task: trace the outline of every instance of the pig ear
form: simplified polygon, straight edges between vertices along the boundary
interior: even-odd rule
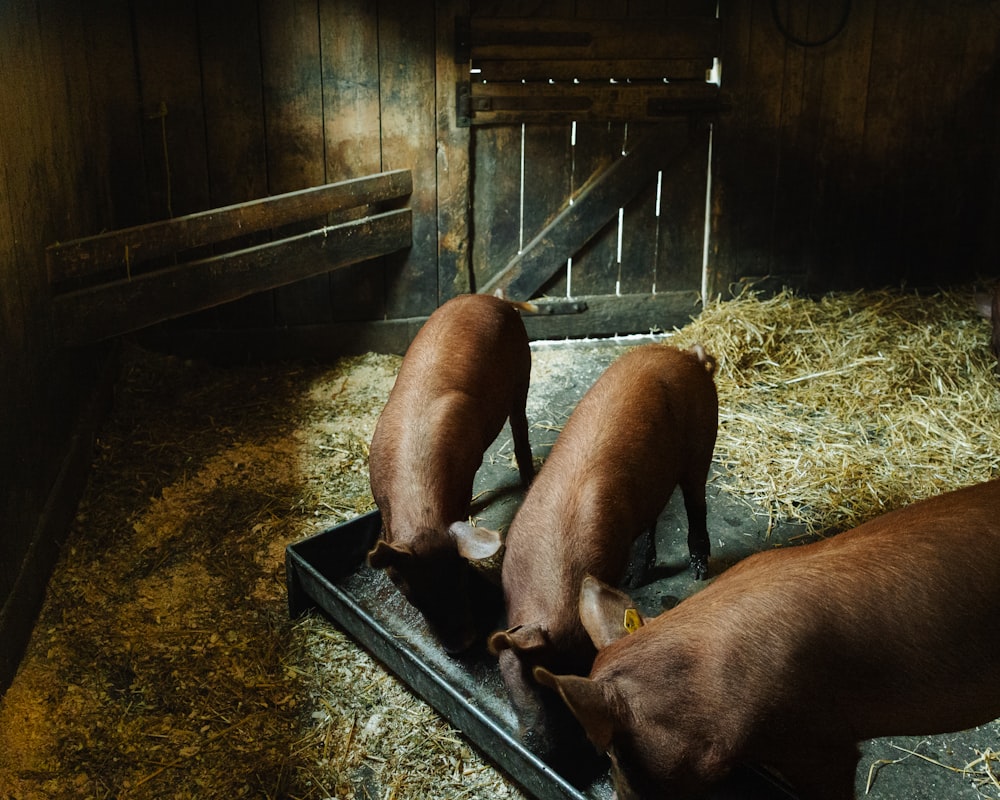
[[[484,528],[475,527],[464,521],[456,521],[449,526],[448,533],[456,544],[460,555],[464,558],[471,561],[486,559],[495,555],[500,549],[502,542],[500,533]]]
[[[392,566],[398,566],[400,562],[410,557],[413,553],[406,546],[388,543],[383,539],[379,539],[373,549],[369,551],[367,559],[370,566],[377,569],[383,569]]]
[[[600,650],[633,631],[645,623],[645,619],[638,611],[628,595],[603,583],[589,574],[582,582],[579,600],[579,612],[583,625],[597,649]]]
[[[497,656],[501,651],[510,649],[517,653],[523,653],[539,649],[547,645],[547,638],[544,630],[538,623],[527,625],[519,626],[503,631],[499,631],[491,635],[488,641],[488,646],[491,653]]]
[[[615,727],[615,719],[612,713],[612,708],[599,683],[588,678],[572,675],[555,675],[538,665],[532,672],[538,682],[557,691],[571,711],[585,729],[588,737],[600,751],[606,751],[610,748]]]

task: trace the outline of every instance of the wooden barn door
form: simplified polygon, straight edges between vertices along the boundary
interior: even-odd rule
[[[472,273],[476,291],[502,291],[514,300],[543,297],[552,302],[546,329],[556,335],[627,333],[672,326],[696,312],[705,277],[712,122],[721,105],[717,78],[720,35],[715,2],[638,2],[619,4],[551,1],[530,3],[474,3],[471,17],[457,22],[458,61],[468,57],[471,75],[468,84],[457,88],[458,117],[471,126]]]

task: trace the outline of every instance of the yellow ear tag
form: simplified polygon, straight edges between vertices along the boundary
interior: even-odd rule
[[[634,608],[626,608],[624,615],[623,626],[629,634],[633,633],[642,626],[642,621],[638,611]]]

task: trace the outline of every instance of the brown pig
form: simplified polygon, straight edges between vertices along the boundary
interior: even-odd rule
[[[384,569],[406,598],[421,612],[432,632],[447,651],[457,653],[469,648],[476,637],[476,574],[468,562],[493,556],[501,545],[496,533],[471,527],[467,522],[473,482],[485,452],[509,418],[521,481],[526,487],[534,477],[525,407],[531,366],[528,337],[515,304],[493,296],[468,293],[447,301],[431,315],[408,349],[369,446],[370,487],[383,519],[383,537],[369,553],[370,566]]]
[[[861,740],[896,735],[927,735],[967,729],[1000,717],[1000,685],[994,672],[999,651],[994,624],[1000,617],[1000,481],[995,480],[917,502],[820,542],[755,554],[729,569],[707,587],[627,636],[623,623],[629,598],[592,579],[585,580],[580,599],[580,614],[599,651],[589,679],[536,669],[535,678],[558,691],[599,749],[610,752],[618,799],[696,796],[741,763],[762,764],[782,774],[805,800],[852,800]]]
[[[557,698],[534,681],[530,671],[538,664],[554,670],[586,674],[596,653],[581,623],[577,607],[581,581],[589,572],[612,584],[620,581],[626,569],[631,545],[639,535],[652,528],[677,485],[682,488],[688,521],[688,540],[692,568],[700,579],[706,575],[709,553],[705,489],[717,432],[718,406],[713,374],[716,362],[698,345],[686,351],[662,344],[649,344],[632,349],[612,364],[582,398],[568,420],[509,528],[502,577],[509,629],[490,636],[489,646],[499,657],[501,673],[518,717],[522,741],[554,764],[562,757],[553,749],[564,744],[563,730],[580,731]]]

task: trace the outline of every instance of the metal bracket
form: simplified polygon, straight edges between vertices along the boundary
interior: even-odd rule
[[[456,123],[457,127],[470,127],[472,123],[471,87],[469,81],[458,81],[456,84]]]
[[[587,311],[588,307],[587,301],[575,300],[536,300],[528,301],[537,307],[537,315],[551,315],[578,314]]]

